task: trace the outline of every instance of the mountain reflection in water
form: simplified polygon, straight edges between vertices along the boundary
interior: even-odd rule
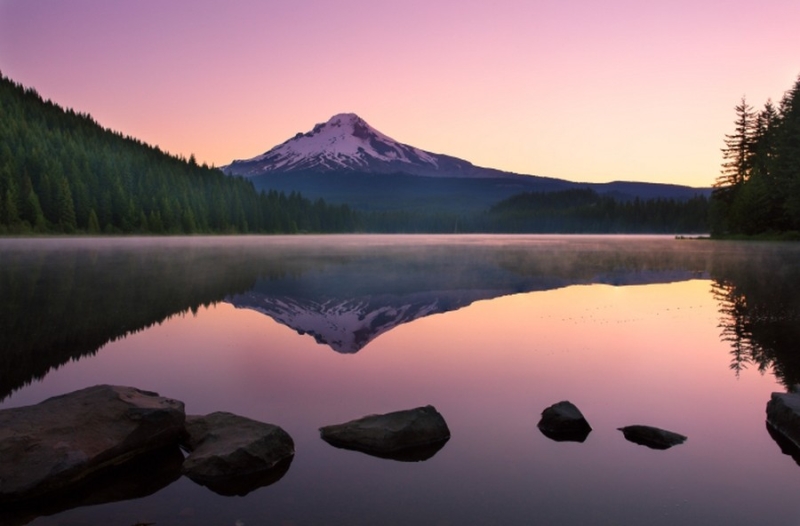
[[[743,244],[625,237],[471,236],[331,236],[310,238],[178,238],[42,240],[2,240],[0,319],[0,398],[45,375],[52,368],[93,353],[107,343],[159,323],[172,316],[222,301],[258,311],[340,353],[356,353],[384,332],[426,316],[459,309],[474,302],[517,293],[549,290],[573,285],[600,283],[618,286],[662,283],[711,278],[720,304],[723,338],[731,342],[734,370],[753,364],[764,370],[771,367],[786,385],[800,382],[800,361],[791,350],[799,335],[800,273],[797,248],[761,243]]]

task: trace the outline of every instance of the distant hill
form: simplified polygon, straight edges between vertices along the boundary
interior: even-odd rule
[[[55,233],[224,233],[317,231],[322,232],[353,230],[354,216],[347,207],[331,207],[321,202],[313,203],[297,194],[261,193],[246,179],[227,176],[217,169],[196,163],[193,156],[188,159],[172,156],[133,138],[103,128],[88,115],[64,109],[49,101],[44,101],[35,90],[25,88],[0,75],[0,234]]]
[[[311,198],[322,198],[329,202],[346,203],[360,210],[382,211],[391,210],[430,210],[466,213],[482,211],[499,201],[521,192],[550,192],[581,188],[587,188],[622,201],[636,199],[666,199],[687,200],[698,195],[709,196],[710,189],[663,184],[616,181],[602,184],[582,183],[531,175],[524,175],[476,166],[462,159],[434,153],[396,141],[372,127],[353,113],[336,115],[305,133],[300,133],[260,155],[248,160],[236,160],[222,168],[225,173],[247,177],[259,188],[288,192],[298,191]]]

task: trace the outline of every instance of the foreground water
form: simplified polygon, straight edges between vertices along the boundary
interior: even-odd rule
[[[184,401],[190,415],[222,410],[280,425],[295,439],[296,456],[284,478],[241,497],[223,497],[187,479],[147,472],[129,475],[127,500],[90,505],[79,500],[0,517],[9,524],[305,525],[310,524],[729,524],[790,524],[797,520],[800,466],[781,449],[765,427],[765,406],[771,393],[799,383],[800,246],[686,241],[655,237],[463,236],[333,236],[328,237],[0,240],[0,409],[32,404],[51,396],[100,383],[131,385]],[[331,447],[319,438],[318,427],[370,414],[409,408],[432,403],[447,420],[453,438],[425,462],[398,462]],[[579,405],[594,429],[584,443],[553,442],[535,428],[542,409],[563,399]],[[688,435],[687,443],[662,452],[627,442],[617,428],[632,424],[653,425]]]

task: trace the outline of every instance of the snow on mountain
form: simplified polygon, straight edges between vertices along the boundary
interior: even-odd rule
[[[349,171],[365,173],[398,173],[434,177],[496,177],[500,174],[507,178],[510,174],[494,170],[476,167],[469,162],[449,156],[432,153],[399,142],[378,131],[353,112],[333,115],[327,122],[318,124],[309,132],[299,133],[292,138],[260,155],[248,160],[236,160],[221,169],[229,174],[242,175],[248,177],[272,173]]]

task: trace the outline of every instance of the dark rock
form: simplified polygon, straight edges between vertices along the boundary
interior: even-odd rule
[[[588,436],[592,429],[580,411],[575,405],[568,401],[562,401],[548,407],[542,412],[540,422],[536,425],[542,433],[549,438],[556,441],[565,441],[584,442]]]
[[[796,393],[776,393],[771,394],[771,399],[767,404],[767,421],[775,430],[783,435],[789,442],[793,443],[795,447],[800,447],[800,394]]]
[[[450,431],[444,419],[432,405],[380,415],[371,415],[345,423],[320,427],[321,438],[333,446],[362,452],[383,458],[405,461],[419,461],[429,459],[450,439]]]
[[[183,403],[130,387],[99,385],[48,399],[36,405],[0,411],[0,504],[32,499],[67,490],[115,466],[120,466],[141,456],[178,443],[185,418]]]
[[[686,441],[687,437],[673,432],[649,426],[639,425],[632,425],[624,427],[618,429],[623,432],[624,436],[628,441],[654,449],[663,450],[668,449],[673,446],[681,444]]]
[[[217,412],[204,416],[189,416],[186,420],[186,433],[182,444],[190,452],[183,465],[183,473],[194,481],[222,495],[244,495],[256,489],[276,482],[287,472],[295,453],[293,439],[280,427],[224,412]]]

